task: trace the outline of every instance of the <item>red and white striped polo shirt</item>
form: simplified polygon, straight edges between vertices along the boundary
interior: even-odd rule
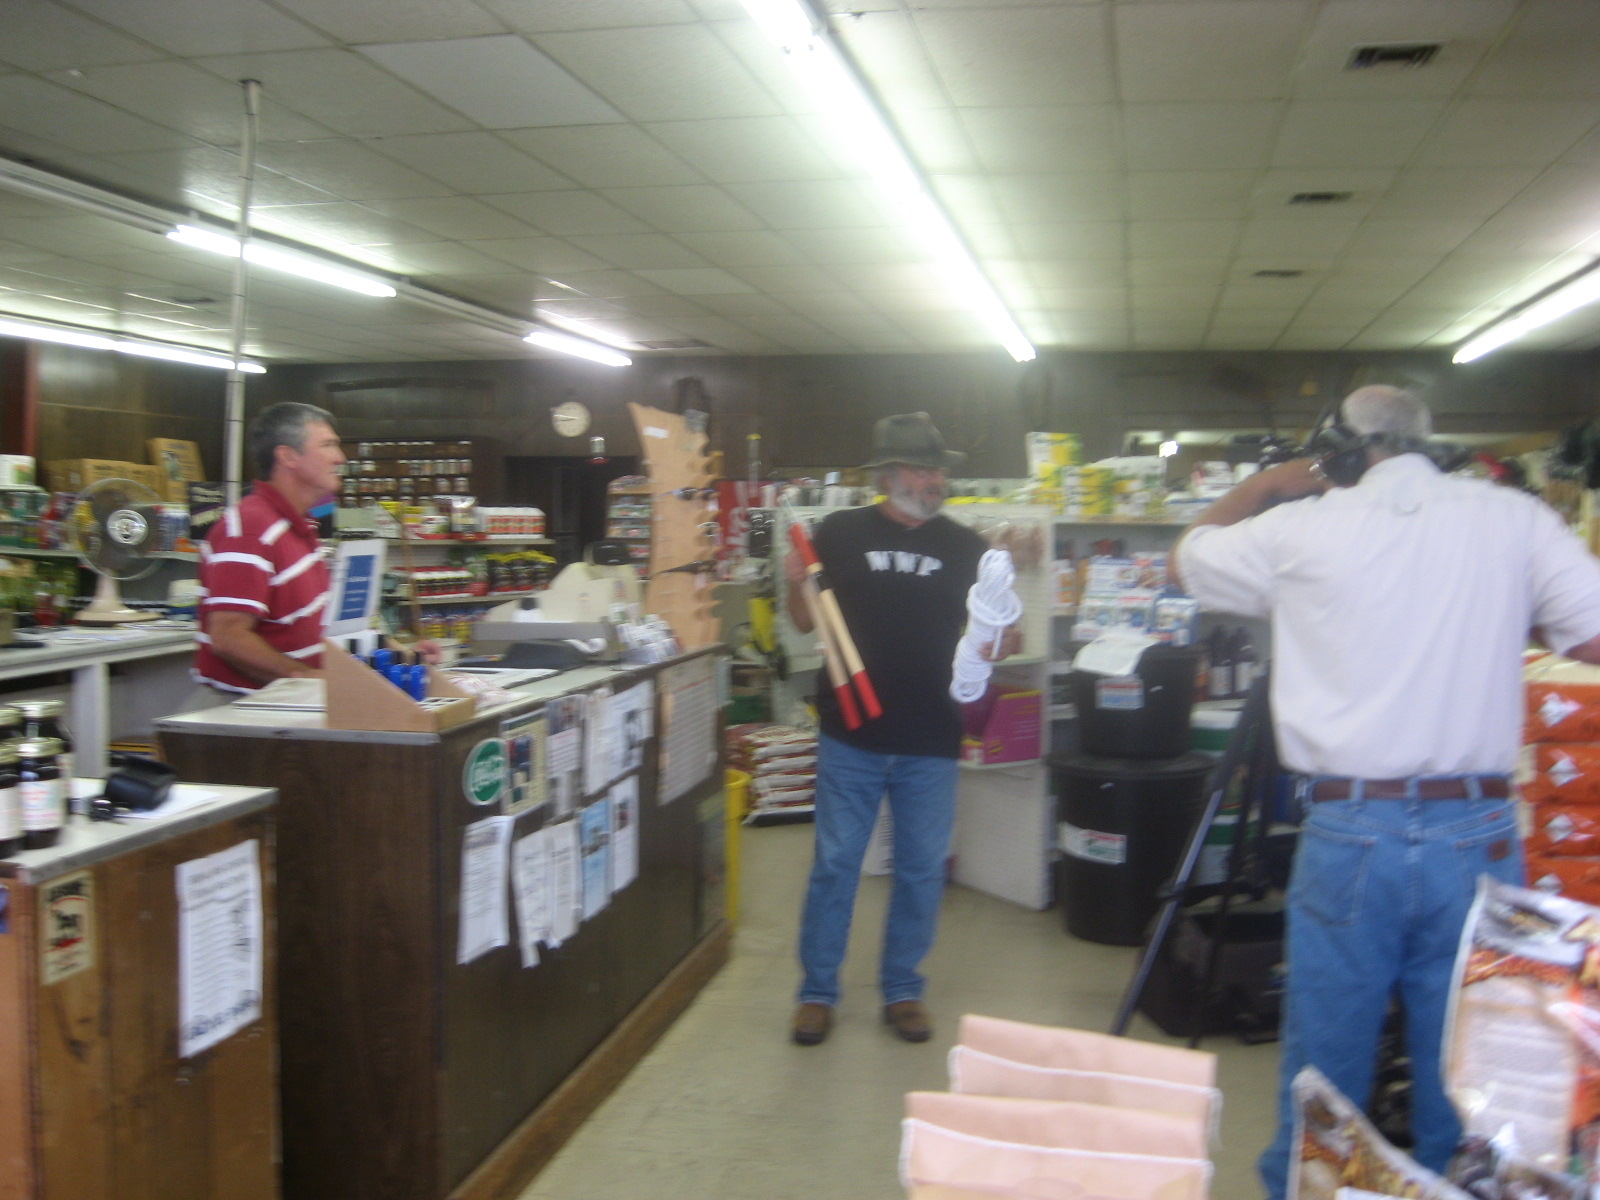
[[[330,577],[314,520],[296,511],[279,491],[265,482],[256,482],[248,495],[216,521],[200,550],[201,628],[194,675],[201,681],[228,691],[251,691],[263,686],[214,654],[206,628],[208,615],[220,611],[244,612],[257,618],[255,631],[276,650],[316,668],[321,665],[321,643]]]

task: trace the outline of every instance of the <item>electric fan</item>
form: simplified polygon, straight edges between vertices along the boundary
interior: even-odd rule
[[[126,608],[120,596],[120,582],[145,577],[160,565],[153,556],[158,547],[160,535],[160,497],[147,485],[124,479],[105,479],[91,484],[80,493],[69,520],[72,545],[85,566],[99,575],[95,598],[75,619],[81,624],[112,625],[156,619],[160,614]]]

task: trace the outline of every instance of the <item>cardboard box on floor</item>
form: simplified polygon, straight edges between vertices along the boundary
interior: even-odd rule
[[[127,479],[151,488],[161,498],[166,499],[165,486],[159,470],[152,466],[115,460],[86,459],[55,460],[44,465],[46,485],[51,491],[78,493],[94,483],[107,479]]]
[[[325,641],[323,645],[327,727],[333,729],[372,730],[437,733],[468,721],[476,714],[476,699],[453,684],[447,677],[432,668],[428,668],[428,701],[419,702],[335,644]]]
[[[185,440],[162,438],[147,439],[148,460],[160,473],[162,483],[158,490],[166,500],[175,503],[187,503],[187,484],[206,480],[197,443]]]

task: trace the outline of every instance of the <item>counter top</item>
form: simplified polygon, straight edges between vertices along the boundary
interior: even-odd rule
[[[46,631],[24,630],[18,636],[25,640],[46,642],[40,649],[18,649],[0,648],[0,679],[15,678],[61,670],[69,670],[92,663],[109,663],[172,653],[192,652],[196,630],[192,627],[179,628],[135,629],[125,628],[107,632],[74,628]]]
[[[334,729],[324,727],[324,713],[274,709],[244,709],[226,705],[205,710],[167,717],[155,722],[158,733],[199,733],[216,735],[375,744],[432,744],[440,739],[437,733]],[[479,708],[470,721],[507,716],[555,698],[613,680],[621,680],[636,672],[669,665],[706,653],[716,647],[702,647],[661,663],[637,667],[612,665],[576,668],[508,690],[515,699],[493,706]]]
[[[273,805],[278,795],[276,789],[205,784],[180,786],[199,792],[215,794],[215,798],[186,807],[167,815],[98,822],[75,816],[70,820],[56,846],[45,849],[23,851],[0,861],[0,878],[13,878],[32,885],[95,864],[148,845]]]

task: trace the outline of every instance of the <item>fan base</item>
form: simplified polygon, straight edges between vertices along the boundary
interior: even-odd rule
[[[122,608],[118,609],[96,611],[87,608],[75,616],[73,623],[81,625],[98,625],[107,626],[148,621],[160,619],[159,613]]]

